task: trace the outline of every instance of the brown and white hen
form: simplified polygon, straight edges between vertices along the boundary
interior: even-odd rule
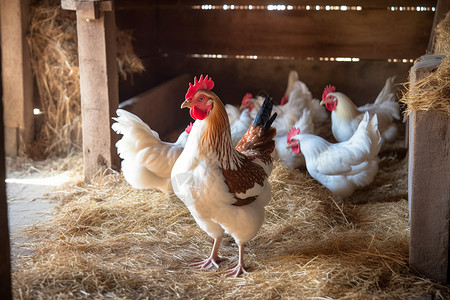
[[[229,275],[237,276],[246,272],[243,257],[245,244],[256,235],[264,220],[264,208],[269,202],[271,198],[271,187],[268,181],[272,168],[272,161],[271,154],[274,148],[274,137],[277,131],[271,125],[277,114],[270,116],[273,105],[270,98],[266,98],[256,118],[235,148],[232,143],[230,126],[225,106],[216,94],[211,91],[215,83],[209,78],[201,76],[199,80],[194,79],[194,86],[191,83],[181,108],[189,107],[191,115],[195,120],[183,151],[173,166],[171,175],[174,192],[187,206],[198,225],[210,236],[214,239],[214,243],[211,254],[207,259],[193,265],[202,268],[218,267],[218,263],[223,260],[218,254],[220,243],[225,233],[231,234],[239,248],[239,259],[236,267],[226,272]]]

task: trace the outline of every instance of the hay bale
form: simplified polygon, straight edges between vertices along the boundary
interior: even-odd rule
[[[409,87],[400,101],[406,105],[405,116],[409,115],[412,111],[424,111],[433,110],[443,112],[450,116],[450,11],[444,19],[440,22],[436,28],[436,39],[435,54],[442,54],[446,56],[436,70],[426,77],[416,82],[412,86],[411,82],[408,83]]]
[[[29,246],[36,250],[35,255],[22,257],[14,262],[13,282],[15,298],[26,299],[44,298],[75,299],[91,298],[158,299],[189,298],[262,299],[288,299],[323,298],[344,299],[409,299],[425,295],[441,299],[450,298],[450,289],[415,275],[408,267],[408,211],[406,198],[401,196],[389,200],[376,198],[375,192],[366,194],[366,201],[337,202],[330,192],[309,176],[305,171],[291,171],[277,162],[270,178],[274,195],[266,211],[266,219],[259,233],[246,247],[246,263],[250,273],[237,279],[225,277],[223,272],[237,262],[237,247],[231,237],[224,238],[219,254],[228,258],[217,271],[199,271],[186,265],[207,256],[213,242],[197,225],[183,203],[173,195],[151,190],[137,190],[130,187],[119,174],[98,177],[92,185],[79,184],[53,195],[61,203],[53,222],[37,224],[28,231],[34,242]],[[406,177],[404,160],[388,156],[381,165],[381,179],[369,188],[377,192],[388,184],[398,184],[389,174]]]
[[[40,108],[44,113],[45,121],[38,135],[36,142],[26,150],[31,157],[42,159],[50,155],[66,155],[72,151],[80,149],[82,140],[81,129],[81,113],[78,58],[78,53],[76,21],[76,14],[72,11],[62,10],[60,0],[41,0],[36,2],[31,6],[28,34],[27,39],[30,47],[32,66],[36,81],[39,94]],[[144,68],[141,61],[133,52],[131,31],[124,32],[118,31],[117,36],[118,62],[120,75],[126,80],[128,74],[142,72]]]
[[[445,18],[437,25],[435,29],[436,33],[436,40],[434,48],[434,53],[439,54],[449,55],[450,53],[450,12],[448,12]]]
[[[131,80],[134,73],[141,73],[145,71],[145,68],[140,58],[134,53],[133,43],[133,36],[131,30],[116,30],[117,50],[117,59],[119,75],[121,76],[123,80],[127,80],[129,75]]]
[[[45,117],[45,122],[38,135],[37,142],[33,144],[35,152],[29,154],[36,155],[40,153],[46,156],[50,154],[62,154],[70,152],[73,148],[78,149],[81,142],[81,131],[79,77],[77,51],[76,28],[75,15],[71,12],[62,10],[57,0],[44,0],[33,5],[30,12],[30,21],[27,39],[30,45],[32,66],[36,81],[39,94],[40,108]]]

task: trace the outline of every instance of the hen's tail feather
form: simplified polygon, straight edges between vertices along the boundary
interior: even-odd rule
[[[396,99],[395,90],[394,79],[395,81],[395,76],[389,77],[386,81],[385,85],[377,97],[374,103],[376,105],[383,109],[386,113],[390,115],[394,118],[398,120],[400,119],[399,110],[399,105]]]
[[[387,79],[383,88],[378,95],[374,103],[375,104],[379,105],[384,102],[388,101],[392,101],[395,97],[394,90],[394,84],[395,76],[394,76],[387,78]]]
[[[381,145],[381,138],[380,133],[378,127],[378,116],[375,114],[370,121],[367,126],[367,131],[368,131],[371,142],[371,153],[374,153],[374,156],[378,155]]]
[[[277,114],[275,112],[275,114],[271,116],[273,105],[272,97],[271,97],[269,93],[266,97],[257,114],[254,121],[254,127],[262,126],[266,129],[265,130],[269,129],[271,125],[275,119]]]
[[[269,129],[276,118],[277,117],[277,113],[275,112],[265,125],[264,127],[266,132]]]

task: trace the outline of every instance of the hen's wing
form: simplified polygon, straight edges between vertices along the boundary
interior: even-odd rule
[[[358,173],[367,166],[367,161],[378,154],[380,147],[380,135],[378,129],[377,117],[375,115],[369,123],[369,114],[365,113],[364,117],[354,135],[348,141],[336,144],[331,144],[329,148],[321,153],[315,160],[315,164],[319,172],[329,175],[352,175]]]
[[[223,170],[225,181],[231,192],[235,194],[237,198],[246,200],[241,205],[249,204],[256,199],[256,197],[266,190],[265,185],[267,179],[271,171],[272,165],[272,161],[271,154],[274,148],[275,144],[273,139],[276,134],[276,129],[271,126],[277,114],[270,116],[273,104],[268,96],[262,105],[254,121],[248,129],[246,133],[237,144],[236,149],[239,153],[240,165],[233,169]]]
[[[118,108],[117,113],[118,117],[113,119],[117,122],[112,124],[112,128],[116,133],[124,135],[116,144],[117,149],[119,156],[123,159],[122,164],[122,169],[127,180],[132,185],[139,188],[158,188],[166,190],[164,187],[160,187],[161,184],[165,185],[167,180],[170,182],[171,169],[183,150],[184,147],[161,141],[157,132],[153,130],[138,117],[131,113]],[[167,190],[171,190],[170,186]]]
[[[271,126],[277,116],[277,112],[271,116],[273,105],[270,95],[268,95],[259,110],[252,125],[248,129],[248,130],[236,146],[236,150],[249,157],[261,159],[263,161],[271,161],[271,154],[274,148],[274,141],[273,139],[276,134],[276,129]]]

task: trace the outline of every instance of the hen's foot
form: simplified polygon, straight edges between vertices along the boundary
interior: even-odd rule
[[[238,264],[236,267],[226,271],[226,273],[225,271],[226,276],[232,276],[236,278],[240,275],[243,274],[247,273],[247,272],[242,264]]]
[[[219,267],[218,263],[219,263],[223,261],[227,259],[226,258],[216,257],[210,257],[205,260],[198,262],[190,264],[189,266],[194,267],[198,267],[201,269],[209,269],[213,267],[215,267],[217,270]]]

